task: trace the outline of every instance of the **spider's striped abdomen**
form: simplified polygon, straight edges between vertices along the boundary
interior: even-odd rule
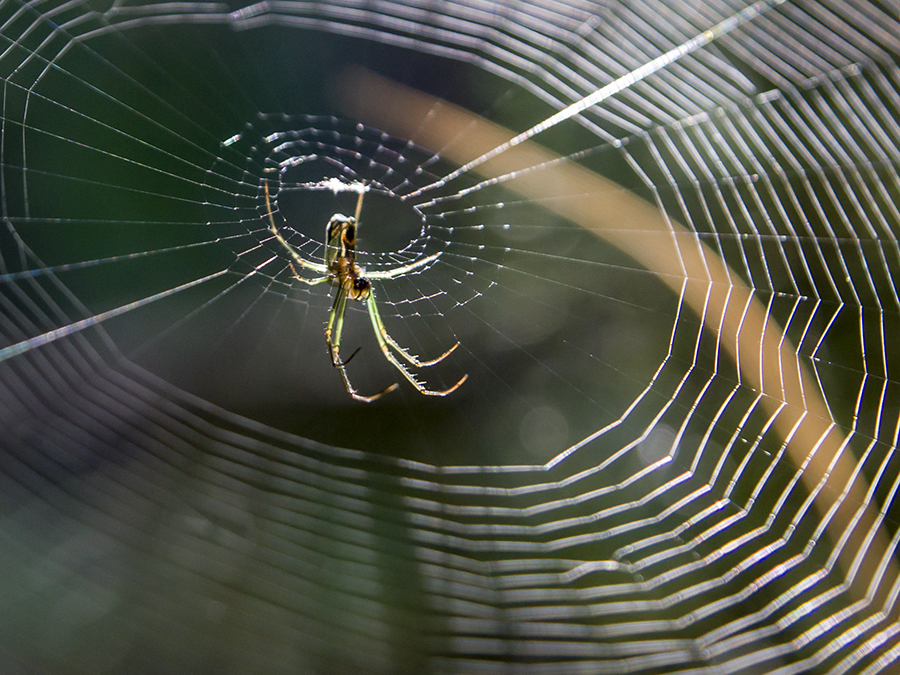
[[[355,218],[345,216],[341,214],[334,214],[326,226],[326,265],[333,270],[340,259],[347,259],[355,264],[355,242],[356,222]]]

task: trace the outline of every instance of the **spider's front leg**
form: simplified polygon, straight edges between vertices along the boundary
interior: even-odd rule
[[[294,277],[310,285],[315,285],[327,280],[331,272],[326,265],[319,264],[304,260],[300,255],[295,248],[291,246],[277,228],[275,224],[269,189],[267,180],[264,185],[267,214],[269,222],[269,229],[275,237],[278,242],[285,248],[294,261],[289,263]],[[324,276],[316,279],[307,279],[299,275],[294,265],[295,262],[302,268],[310,270]]]
[[[347,391],[353,399],[365,402],[373,402],[385,394],[396,389],[399,385],[394,383],[381,392],[371,396],[364,396],[358,393],[351,383],[346,371],[346,366],[359,350],[355,350],[346,361],[341,361],[339,352],[345,312],[347,301],[347,294],[344,283],[337,287],[335,299],[325,331],[326,339],[334,368],[338,368]]]

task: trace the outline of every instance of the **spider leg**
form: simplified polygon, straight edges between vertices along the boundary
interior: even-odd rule
[[[290,245],[278,230],[275,224],[268,185],[268,180],[264,184],[267,212],[270,231],[289,253],[295,262],[303,268],[309,269],[319,274],[325,275],[326,280],[330,272],[326,265],[305,261],[296,250],[293,246]],[[319,283],[325,279],[316,279],[311,281],[299,276],[292,264],[292,269],[295,277],[307,283],[314,284]]]
[[[330,276],[325,276],[319,277],[312,279],[308,279],[299,275],[294,267],[292,262],[288,262],[294,277],[298,280],[307,284],[311,286],[316,285],[329,280]]]
[[[404,348],[399,345],[388,333],[385,328],[376,304],[369,309],[369,311],[376,333],[380,333],[386,343],[392,347],[411,364],[417,367],[427,367],[437,364],[449,355],[461,344],[458,342],[440,356],[432,360],[425,361],[421,361],[418,357],[411,354]],[[373,297],[370,290],[370,298]]]
[[[396,268],[378,271],[366,272],[366,277],[370,279],[391,279],[400,276],[427,265],[441,256],[444,251],[439,252],[409,264]]]
[[[359,192],[359,195],[356,207],[355,214],[354,218],[358,227],[360,222],[360,216],[364,197],[365,193],[365,188]]]
[[[346,361],[341,361],[339,353],[344,317],[346,309],[347,295],[342,284],[337,289],[335,299],[325,331],[326,340],[334,367],[339,369],[344,384],[347,391],[353,399],[365,402],[372,402],[389,392],[397,388],[398,384],[394,383],[381,392],[371,396],[364,396],[359,394],[352,385],[346,372],[346,366],[359,350],[354,351]]]
[[[394,347],[408,360],[415,365],[431,365],[438,362],[448,355],[457,347],[458,343],[439,358],[431,362],[422,363],[402,349],[388,334],[378,311],[373,292],[370,291],[366,304],[376,337],[383,352],[388,361],[398,369],[411,384],[421,393],[426,395],[441,396],[449,395],[463,384],[469,375],[464,375],[456,384],[445,390],[430,390],[424,384],[420,383],[394,355],[389,347]]]

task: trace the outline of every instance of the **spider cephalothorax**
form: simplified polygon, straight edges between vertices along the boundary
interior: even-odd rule
[[[300,276],[291,262],[294,277],[310,286],[326,282],[337,289],[325,332],[326,339],[334,367],[339,369],[346,389],[354,399],[367,402],[372,401],[399,386],[395,383],[371,397],[358,394],[350,382],[345,368],[356,352],[342,362],[339,351],[347,298],[365,302],[376,337],[385,356],[421,393],[428,395],[445,396],[456,390],[467,378],[466,374],[453,386],[445,390],[432,390],[416,380],[412,373],[397,359],[391,349],[398,353],[411,364],[417,367],[431,366],[441,361],[459,346],[458,342],[438,358],[430,361],[422,361],[410,354],[390,337],[379,314],[372,286],[372,279],[389,279],[398,277],[427,265],[441,256],[440,252],[401,267],[367,274],[357,263],[355,246],[356,234],[365,190],[360,191],[354,218],[335,213],[326,225],[326,246],[325,265],[306,261],[284,238],[275,225],[269,189],[266,181],[265,192],[269,229],[297,264],[321,276],[311,279]]]

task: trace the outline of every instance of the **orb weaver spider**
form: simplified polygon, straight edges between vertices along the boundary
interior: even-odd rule
[[[341,360],[339,352],[345,312],[348,298],[362,302],[366,305],[376,338],[386,359],[422,394],[434,396],[447,396],[461,386],[467,379],[467,374],[447,390],[433,390],[416,380],[414,376],[396,357],[391,348],[415,367],[427,367],[437,364],[449,355],[459,346],[459,341],[435,360],[422,361],[404,349],[389,335],[379,314],[371,280],[392,279],[421,268],[436,260],[443,252],[439,252],[412,263],[388,270],[368,273],[356,263],[355,236],[359,223],[365,189],[360,190],[354,217],[334,214],[326,225],[326,246],[325,265],[304,260],[296,249],[287,242],[275,225],[269,189],[267,180],[265,186],[266,207],[270,230],[277,240],[288,252],[294,261],[289,263],[295,278],[311,286],[326,282],[337,289],[325,331],[325,335],[333,366],[339,369],[345,388],[354,400],[372,402],[400,386],[395,382],[379,393],[369,396],[359,394],[349,380],[345,367],[359,351],[359,347],[345,360]],[[310,279],[299,275],[293,263],[322,276]]]

